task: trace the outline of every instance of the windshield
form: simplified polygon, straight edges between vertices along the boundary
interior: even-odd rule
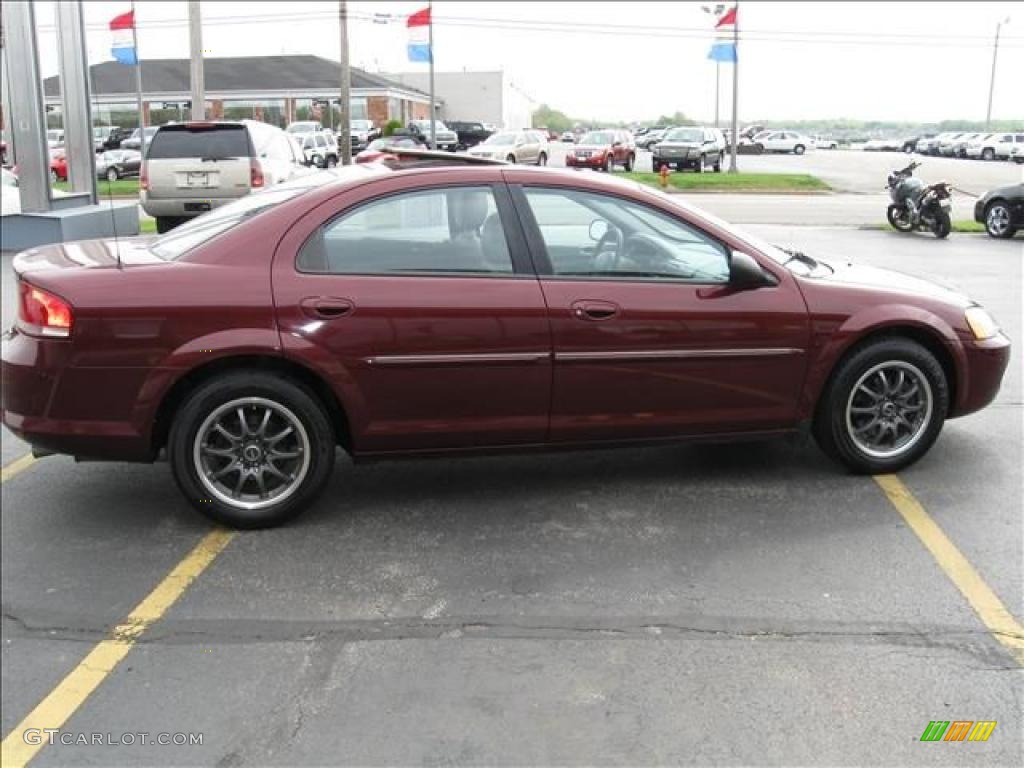
[[[372,122],[368,120],[354,120],[350,122],[351,130],[358,131],[364,131],[371,130],[373,126]]]
[[[613,133],[606,131],[594,131],[586,133],[579,143],[584,144],[610,144],[614,142]]]
[[[703,139],[703,131],[699,129],[689,128],[680,128],[668,132],[664,138],[666,142],[695,142],[700,143]]]
[[[418,120],[413,122],[416,127],[425,132],[430,130],[430,120]],[[439,121],[435,121],[434,124],[435,128],[435,132],[449,130],[445,124]]]
[[[505,146],[514,144],[516,133],[506,132],[508,133],[502,133],[494,134],[486,139],[483,143],[489,145],[494,145]]]

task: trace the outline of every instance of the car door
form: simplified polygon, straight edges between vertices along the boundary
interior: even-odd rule
[[[766,150],[771,151],[784,151],[784,134],[781,132],[774,132],[767,135],[763,141]]]
[[[536,163],[539,156],[539,139],[533,132],[525,131],[521,135],[522,145],[517,153],[517,158],[518,162],[526,164]]]
[[[595,441],[790,428],[795,424],[797,400],[805,372],[808,325],[807,310],[791,275],[776,266],[778,284],[753,290],[732,289],[728,280],[731,243],[664,209],[667,203],[639,202],[635,197],[554,185],[516,184],[516,171],[506,170],[547,300],[554,345],[554,370],[550,432],[551,442]]]
[[[504,184],[495,184],[495,168],[452,178],[440,171],[418,178],[389,177],[360,186],[319,205],[291,228],[278,248],[273,267],[273,286],[284,353],[315,362],[346,408],[355,451],[362,453],[450,449],[543,443],[546,435],[550,401],[551,353],[547,310]]]

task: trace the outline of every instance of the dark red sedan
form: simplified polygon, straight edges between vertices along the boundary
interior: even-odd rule
[[[325,486],[339,445],[356,459],[695,438],[745,438],[811,429],[824,451],[857,472],[891,472],[919,459],[935,441],[945,419],[977,411],[994,399],[1008,361],[1011,344],[984,310],[959,293],[909,276],[782,251],[657,191],[603,175],[497,165],[395,168],[373,163],[326,171],[244,197],[155,239],[77,242],[28,250],[13,261],[20,285],[20,316],[3,340],[3,422],[41,454],[56,452],[95,458],[148,462],[166,454],[183,493],[207,516],[237,527],[279,524],[307,507]]]

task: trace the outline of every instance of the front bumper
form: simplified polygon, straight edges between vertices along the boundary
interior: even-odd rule
[[[572,154],[567,154],[565,159],[566,167],[572,167],[593,168],[597,169],[605,167],[606,162],[606,154],[598,154],[587,157],[579,157]]]
[[[974,340],[964,343],[966,364],[955,405],[949,414],[951,418],[962,416],[978,411],[991,403],[998,393],[1011,356],[1011,341],[1001,332],[992,338],[980,341]]]

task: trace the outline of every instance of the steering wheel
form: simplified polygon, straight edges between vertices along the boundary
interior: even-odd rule
[[[613,271],[618,267],[621,256],[622,248],[624,240],[622,232],[612,224],[609,224],[605,232],[597,242],[594,248],[595,259],[595,263],[602,267],[601,271]],[[604,264],[599,264],[602,260],[602,254],[609,249],[611,259],[610,263]]]

